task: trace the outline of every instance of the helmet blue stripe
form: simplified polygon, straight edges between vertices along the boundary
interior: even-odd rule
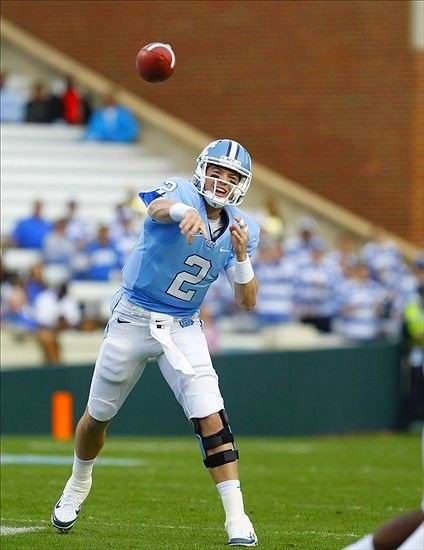
[[[228,147],[226,155],[228,157],[230,156],[230,152],[232,145],[232,143],[229,139],[228,142]]]

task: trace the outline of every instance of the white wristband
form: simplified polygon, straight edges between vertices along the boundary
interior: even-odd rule
[[[254,273],[249,256],[244,261],[240,262],[236,261],[235,265],[234,278],[234,282],[240,284],[246,284],[251,281],[254,277]]]
[[[179,222],[183,219],[188,210],[193,210],[198,211],[196,209],[181,202],[179,202],[172,205],[169,210],[169,215],[174,221]]]

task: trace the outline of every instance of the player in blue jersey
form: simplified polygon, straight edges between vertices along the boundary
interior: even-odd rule
[[[247,311],[254,308],[258,286],[249,258],[258,244],[259,226],[238,208],[249,188],[252,176],[250,154],[238,143],[227,138],[210,143],[199,155],[193,180],[175,177],[167,180],[153,191],[139,194],[149,209],[138,241],[123,270],[122,286],[113,300],[111,314],[97,360],[90,391],[87,408],[76,429],[74,462],[72,473],[52,514],[53,525],[63,531],[69,530],[75,522],[82,504],[90,492],[93,465],[104,443],[107,425],[116,414],[143,372],[148,358],[155,358],[163,375],[193,426],[199,441],[204,464],[209,470],[221,497],[226,517],[225,524],[229,546],[256,546],[257,538],[252,525],[244,510],[237,465],[238,455],[218,384],[218,378],[212,364],[198,311],[209,287],[223,269],[233,289],[236,303]]]

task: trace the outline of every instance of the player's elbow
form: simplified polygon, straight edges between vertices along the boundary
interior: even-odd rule
[[[148,215],[153,219],[157,221],[170,221],[169,212],[169,204],[163,199],[159,198],[152,201],[149,205],[147,211]]]

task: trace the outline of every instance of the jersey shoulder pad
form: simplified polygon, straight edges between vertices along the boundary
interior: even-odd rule
[[[192,206],[195,206],[199,200],[199,195],[193,183],[189,179],[181,177],[172,177],[165,180],[149,191],[139,193],[140,197],[147,206],[149,204],[154,200],[158,198],[164,198],[181,202],[183,202]]]

